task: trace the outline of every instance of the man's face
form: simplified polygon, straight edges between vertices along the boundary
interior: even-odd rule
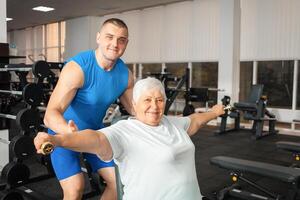
[[[128,33],[127,29],[123,28],[121,28],[113,24],[109,23],[103,26],[101,30],[97,34],[97,43],[102,54],[103,58],[109,61],[114,61],[118,59],[118,58],[122,56],[126,48],[128,41]]]
[[[140,121],[148,125],[155,126],[159,125],[160,122],[164,112],[165,104],[164,97],[159,90],[155,89],[151,89],[153,90],[146,91],[141,95],[137,101],[138,102],[133,102],[133,106],[136,114],[136,118]]]

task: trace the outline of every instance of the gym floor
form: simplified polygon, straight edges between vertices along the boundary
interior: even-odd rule
[[[228,171],[209,164],[209,160],[211,157],[221,155],[264,162],[289,166],[293,161],[291,153],[276,149],[275,141],[287,141],[300,142],[300,137],[291,136],[279,134],[266,137],[256,141],[250,138],[251,133],[247,131],[232,132],[228,134],[214,136],[214,130],[217,127],[209,127],[207,126],[199,131],[199,134],[195,135],[192,139],[196,147],[196,165],[199,183],[202,194],[206,196],[210,199],[215,199],[214,192],[222,188],[231,184],[230,176]],[[46,195],[54,199],[62,199],[62,194],[59,186],[55,178],[53,178],[37,183],[33,183],[25,186]],[[277,193],[285,193],[287,186],[282,183],[272,180],[252,175],[249,178],[269,189]],[[42,169],[32,162],[31,167],[33,174],[39,173],[43,173]],[[93,200],[99,199],[99,197],[92,197]]]

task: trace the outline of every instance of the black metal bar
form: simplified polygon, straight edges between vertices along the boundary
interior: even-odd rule
[[[278,195],[277,195],[263,187],[255,183],[244,177],[242,176],[244,175],[240,174],[238,175],[237,175],[239,180],[241,180],[253,187],[266,194],[273,198],[277,199]],[[238,173],[233,173],[236,174]]]
[[[186,75],[184,75],[180,80],[173,91],[171,96],[167,99],[165,109],[164,114],[167,114],[171,106],[179,92],[179,90],[184,84],[186,80]]]

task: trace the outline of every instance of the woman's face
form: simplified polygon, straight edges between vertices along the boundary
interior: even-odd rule
[[[145,91],[139,98],[137,102],[133,102],[133,106],[135,110],[136,118],[140,121],[148,125],[154,126],[158,126],[164,113],[165,104],[165,100],[163,95],[160,91],[156,89],[152,89],[152,90]]]

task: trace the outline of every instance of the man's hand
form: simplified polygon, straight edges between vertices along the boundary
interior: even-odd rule
[[[68,123],[68,133],[72,133],[78,131],[78,127],[77,126],[73,120],[69,120]]]

